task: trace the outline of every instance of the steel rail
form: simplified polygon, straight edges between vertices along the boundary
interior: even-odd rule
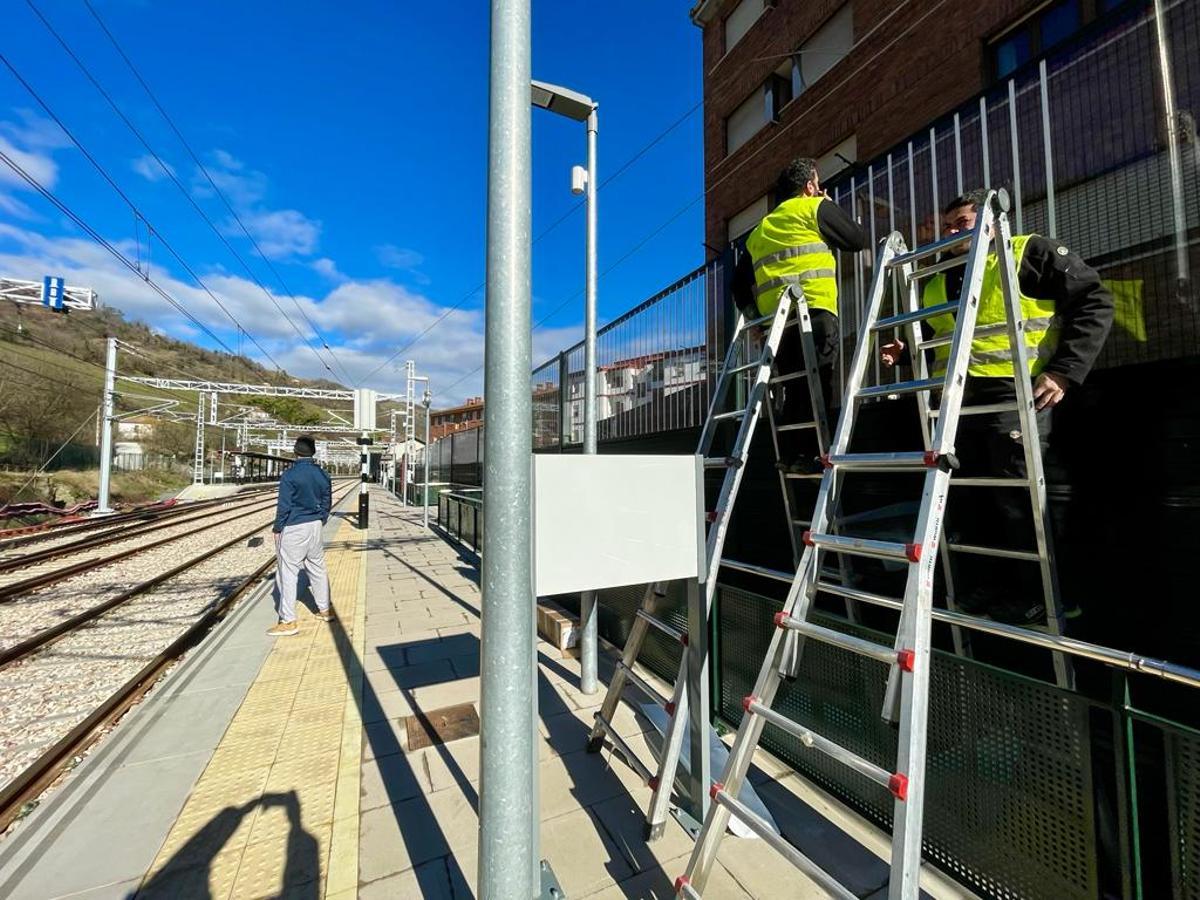
[[[186,507],[180,517],[172,516],[157,518],[141,526],[127,529],[119,527],[96,535],[82,537],[78,540],[25,555],[0,560],[0,574],[135,537],[168,527],[209,518],[245,506],[264,503],[265,497],[253,497],[241,503],[231,503],[228,508],[207,509],[194,516],[185,515],[195,510]],[[0,585],[0,594],[5,589]]]
[[[210,609],[201,615],[136,674],[122,685],[71,731],[51,747],[0,791],[0,834],[20,815],[25,803],[37,797],[61,775],[66,761],[86,749],[100,737],[103,729],[117,721],[151,689],[165,670],[186,651],[195,645],[214,624],[226,614],[229,609],[275,565],[277,559],[273,556],[261,565]],[[347,495],[343,494],[333,505],[340,503]]]
[[[125,592],[63,621],[7,648],[0,649],[0,667],[10,664],[55,641],[59,638],[115,608],[202,563],[241,542],[251,538],[271,523],[266,523],[249,530],[167,571],[139,584]],[[348,490],[334,501],[335,506],[353,492]]]
[[[33,590],[56,583],[77,575],[115,563],[144,552],[191,536],[229,522],[234,522],[263,511],[270,505],[265,504],[233,516],[154,541],[94,560],[86,560],[39,576],[35,576],[0,587],[0,603],[9,602]]]

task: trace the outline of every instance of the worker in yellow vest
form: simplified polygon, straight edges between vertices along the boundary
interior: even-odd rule
[[[1073,388],[1082,384],[1099,355],[1113,322],[1114,300],[1097,272],[1059,241],[1034,234],[1013,236],[1012,241],[1042,453],[1047,451],[1052,423],[1051,412]],[[1034,563],[968,554],[957,555],[956,604],[965,611],[1016,624],[1036,624],[1046,620],[1040,578]],[[971,493],[969,502],[951,503],[947,511],[947,534],[965,544],[1031,550],[1032,534],[1027,493],[1022,490],[985,488]],[[1025,474],[1022,437],[1016,411],[962,416],[955,445],[963,474],[1022,478]],[[963,407],[1015,402],[1014,367],[1006,333],[973,338]],[[976,326],[1004,323],[1006,317],[996,254],[987,257]],[[977,211],[988,193],[978,189],[956,198],[942,210],[946,236],[975,229]],[[964,266],[930,277],[922,296],[924,306],[938,305],[960,296]],[[945,315],[924,322],[926,337],[952,332],[955,318]],[[896,340],[881,347],[883,363],[894,366],[904,356],[904,342]],[[945,373],[950,347],[933,349],[929,362],[931,376]],[[970,245],[960,244],[951,253],[966,254]],[[1012,543],[1027,536],[1030,543],[1017,548]]]
[[[828,411],[835,401],[833,375],[839,347],[838,298],[835,251],[858,252],[868,248],[870,240],[863,228],[823,192],[815,159],[800,157],[788,164],[778,177],[774,192],[779,204],[750,232],[735,269],[733,288],[735,302],[750,319],[774,313],[786,288],[792,284],[802,288],[809,307],[824,403]],[[776,387],[777,424],[794,424],[814,419],[805,379],[795,379]],[[776,374],[785,375],[803,370],[803,355],[798,328],[787,327],[776,356]],[[810,472],[816,464],[813,453],[802,456],[797,449],[799,432],[780,433],[780,453],[787,469]]]

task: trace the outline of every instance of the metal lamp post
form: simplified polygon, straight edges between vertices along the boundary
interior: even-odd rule
[[[531,0],[491,0],[484,413],[488,447],[484,462],[485,501],[481,575],[480,724],[482,750],[479,797],[478,894],[490,900],[521,900],[536,895],[538,799],[535,778],[539,760],[534,738],[537,695],[534,691],[534,594],[532,566],[532,451],[530,230],[531,166],[529,87],[531,59]]]
[[[597,279],[596,256],[597,183],[596,176],[596,150],[598,126],[597,103],[589,97],[566,88],[538,81],[531,81],[531,97],[533,105],[587,125],[587,168],[582,180],[576,173],[573,179],[573,190],[579,194],[579,180],[583,181],[582,191],[586,194],[585,315],[584,368],[584,424],[583,453],[595,454],[597,450],[596,437],[597,401],[595,392],[596,370],[595,348],[596,338],[596,291]],[[581,691],[586,694],[597,693],[598,636],[595,592],[584,592],[581,596]],[[560,390],[569,390],[569,384],[560,386]]]
[[[428,531],[429,523],[428,509],[429,491],[430,441],[430,414],[432,394],[427,386],[423,396],[423,405],[425,412],[424,439],[423,464],[424,474],[423,497],[423,525]]]

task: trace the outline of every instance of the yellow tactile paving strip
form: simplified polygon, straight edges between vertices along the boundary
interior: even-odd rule
[[[278,639],[143,881],[139,897],[206,897],[214,900],[290,896],[347,900],[357,893],[362,720],[360,711],[365,613],[365,561],[361,533],[345,521],[325,554],[338,623],[329,625],[314,619],[304,606],[298,608],[300,635]]]

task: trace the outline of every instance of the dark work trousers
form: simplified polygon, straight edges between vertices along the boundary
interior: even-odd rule
[[[983,546],[1025,550],[1036,550],[1029,494],[1027,488],[952,487],[947,512],[946,536],[953,541]],[[956,599],[966,612],[991,614],[996,618],[1024,621],[1024,613],[1045,602],[1038,565],[1032,562],[962,553],[953,554]],[[964,476],[1025,477],[1024,442],[1016,410],[1010,412],[960,416],[955,446],[961,468],[956,473]],[[967,377],[962,407],[1016,401],[1013,379]],[[1043,459],[1048,447],[1052,422],[1050,409],[1035,414]]]
[[[826,310],[811,310],[813,338],[825,408],[831,435],[836,425],[831,413],[835,401],[833,372],[838,358],[840,331],[838,317]],[[794,424],[813,421],[814,417],[807,379],[800,378],[776,386],[774,407],[777,425]],[[794,323],[786,327],[776,357],[776,375],[785,375],[805,370],[800,330]],[[811,460],[817,456],[817,442],[813,431],[790,431],[779,434],[781,460],[790,463],[801,457]]]

